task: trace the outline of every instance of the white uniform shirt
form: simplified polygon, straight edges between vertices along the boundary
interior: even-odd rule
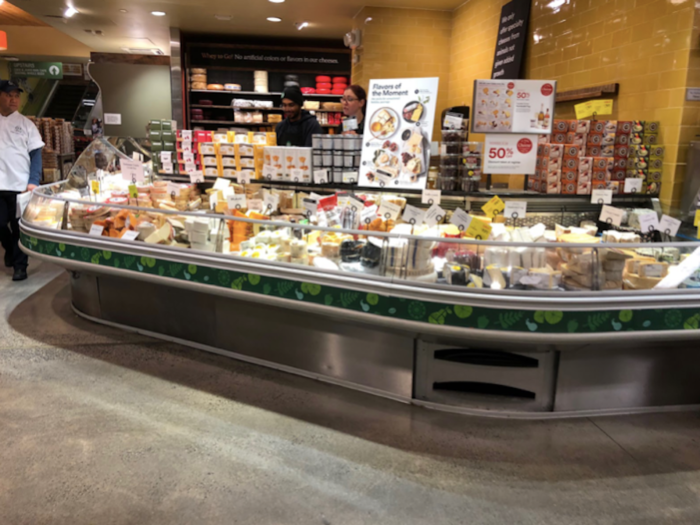
[[[29,181],[31,163],[29,153],[45,145],[35,125],[17,111],[6,117],[0,115],[0,191],[6,191],[25,192]]]

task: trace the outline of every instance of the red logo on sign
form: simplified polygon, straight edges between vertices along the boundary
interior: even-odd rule
[[[524,139],[519,140],[517,144],[518,151],[523,154],[526,154],[530,152],[533,148],[533,144],[531,140],[527,138],[522,138]]]
[[[552,85],[547,83],[548,84],[544,84],[541,88],[541,92],[543,96],[548,96],[552,95],[553,91],[553,87]]]
[[[509,82],[507,86],[510,90],[514,89],[515,85],[513,82]]]

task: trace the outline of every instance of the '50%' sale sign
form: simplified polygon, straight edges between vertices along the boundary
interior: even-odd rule
[[[501,134],[488,134],[485,140],[484,166],[483,171],[490,174],[523,174],[530,175],[535,173],[537,156],[537,145],[533,135]]]

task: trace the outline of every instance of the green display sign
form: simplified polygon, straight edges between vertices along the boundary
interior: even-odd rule
[[[14,62],[10,64],[10,77],[27,78],[29,77],[38,78],[59,80],[63,79],[63,64],[60,62]]]

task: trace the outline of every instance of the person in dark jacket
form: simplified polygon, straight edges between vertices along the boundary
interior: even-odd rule
[[[285,119],[276,126],[277,144],[281,146],[312,147],[312,135],[317,134],[323,134],[323,131],[315,116],[311,115],[308,111],[302,109],[304,98],[299,87],[295,86],[286,88],[282,97],[282,108],[284,113]]]

